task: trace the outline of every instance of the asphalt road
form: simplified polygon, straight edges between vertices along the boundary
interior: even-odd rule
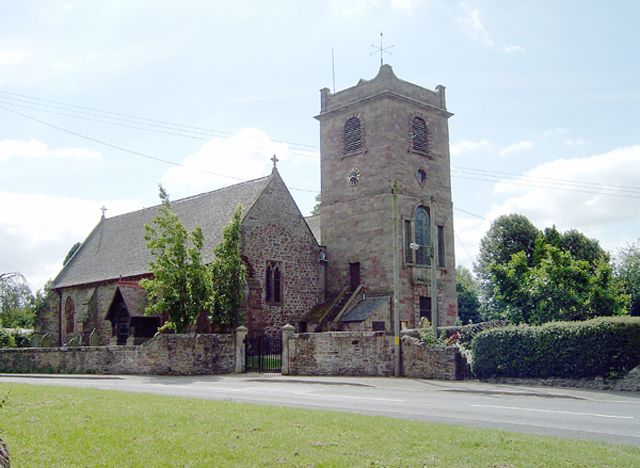
[[[273,374],[251,374],[216,376],[173,377],[161,376],[33,376],[0,374],[0,382],[14,382],[42,385],[57,385],[152,393],[177,396],[341,411],[419,420],[435,421],[559,437],[600,440],[615,443],[640,446],[640,395],[627,393],[610,393],[579,390],[489,384],[470,381],[458,382],[432,381],[398,378],[312,377],[284,376]]]

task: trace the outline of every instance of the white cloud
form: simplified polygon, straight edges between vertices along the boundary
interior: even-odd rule
[[[331,0],[330,5],[332,13],[335,14],[345,16],[350,16],[362,13],[369,8],[378,4],[378,0]]]
[[[507,147],[500,151],[499,154],[500,157],[505,157],[513,154],[514,153],[528,151],[535,147],[535,143],[529,140],[525,140],[514,144]]]
[[[490,47],[493,47],[494,43],[480,16],[480,11],[474,8],[466,2],[462,3],[463,15],[457,18],[456,22],[459,28],[466,34],[472,38],[481,42]]]
[[[557,128],[550,128],[543,131],[542,136],[544,138],[550,138],[559,135],[567,135],[571,133],[570,129],[559,127],[555,127]]]
[[[502,50],[506,53],[518,53],[523,54],[526,52],[524,48],[518,45],[511,45],[507,46],[504,46]]]
[[[524,174],[528,178],[525,183],[538,186],[514,185],[503,182],[497,184],[495,188],[496,193],[513,194],[510,198],[492,208],[486,217],[493,219],[499,215],[516,212],[527,216],[539,227],[555,225],[562,229],[576,228],[603,241],[604,246],[617,246],[635,238],[640,230],[640,185],[640,145],[612,150],[602,154],[572,159],[560,159],[540,165]],[[606,194],[616,194],[625,196],[612,196]]]
[[[109,208],[108,217],[141,208],[141,203],[133,200],[88,200],[52,196],[34,193],[26,193],[0,192],[0,267],[0,271],[19,271],[25,275],[33,288],[41,288],[46,280],[55,276],[62,267],[62,260],[74,242],[83,241],[101,217],[100,207],[105,205]]]
[[[571,139],[566,139],[565,142],[566,145],[571,147],[575,147],[584,145],[588,143],[588,141],[580,138],[569,138]]]
[[[450,154],[453,156],[459,156],[464,154],[473,152],[483,148],[486,148],[490,143],[488,139],[483,139],[475,141],[469,140],[464,140],[450,144]]]
[[[241,181],[224,176],[237,176],[244,180],[258,178],[269,174],[272,166],[271,157],[275,154],[280,161],[286,161],[290,158],[292,153],[287,143],[274,141],[264,132],[257,129],[250,128],[241,130],[231,137],[225,138],[214,138],[202,146],[193,154],[187,156],[180,167],[174,167],[168,170],[162,178],[162,184],[167,188],[173,199],[199,192],[211,190]],[[312,158],[317,160],[313,152],[296,152],[296,158]]]
[[[473,271],[473,264],[478,255],[479,247],[479,242],[490,226],[490,221],[477,218],[471,218],[458,212],[454,211],[455,247],[456,264],[465,266]]]
[[[60,159],[64,158],[73,159],[101,159],[101,153],[89,149],[76,147],[52,149],[42,142],[35,140],[13,140],[9,139],[0,141],[0,162],[12,159],[48,159],[55,158]]]

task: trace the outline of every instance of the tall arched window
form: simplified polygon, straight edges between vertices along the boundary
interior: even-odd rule
[[[351,117],[345,122],[344,127],[344,154],[349,153],[357,151],[362,148],[362,131],[360,119],[357,117]]]
[[[428,132],[426,123],[424,119],[420,117],[415,117],[412,122],[412,146],[414,150],[420,152],[427,153],[429,148],[428,143]]]
[[[75,312],[75,305],[73,300],[71,297],[67,297],[65,304],[65,329],[67,334],[70,334],[74,332]]]
[[[274,303],[281,303],[281,273],[279,267],[275,266],[273,273],[273,299]]]
[[[430,216],[427,208],[421,206],[416,209],[414,217],[414,237],[415,241],[419,246],[415,253],[415,263],[418,265],[425,265],[429,264],[430,257],[429,253],[431,244],[430,233]]]
[[[266,268],[265,289],[265,300],[269,303],[273,301],[273,274],[272,269],[269,263]]]
[[[282,276],[280,263],[275,261],[268,261],[265,273],[265,301],[270,304],[280,304],[282,301]]]

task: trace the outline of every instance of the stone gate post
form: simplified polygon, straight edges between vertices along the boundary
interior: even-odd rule
[[[235,373],[241,373],[245,372],[246,360],[245,356],[246,350],[245,341],[248,331],[247,327],[242,326],[236,327],[236,354]]]
[[[286,325],[282,327],[282,339],[281,372],[284,376],[289,374],[289,340],[295,332],[295,328],[290,324],[286,324]]]

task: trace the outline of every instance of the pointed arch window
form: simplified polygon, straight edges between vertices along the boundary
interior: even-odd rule
[[[430,215],[427,208],[421,206],[415,209],[414,236],[415,241],[419,246],[415,253],[415,263],[418,265],[429,265],[430,256],[429,254],[431,245],[430,232]]]
[[[362,128],[361,122],[359,118],[354,116],[350,118],[345,122],[343,139],[344,143],[344,153],[346,154],[355,152],[361,150],[363,145]]]
[[[280,262],[270,261],[267,264],[265,272],[265,301],[269,304],[282,304],[282,274]]]
[[[65,304],[65,330],[68,335],[74,332],[75,316],[75,304],[73,298],[67,297]]]
[[[412,146],[413,150],[423,153],[428,153],[429,149],[428,131],[426,122],[423,118],[419,117],[414,117],[412,121],[412,127],[411,131],[412,141]]]

